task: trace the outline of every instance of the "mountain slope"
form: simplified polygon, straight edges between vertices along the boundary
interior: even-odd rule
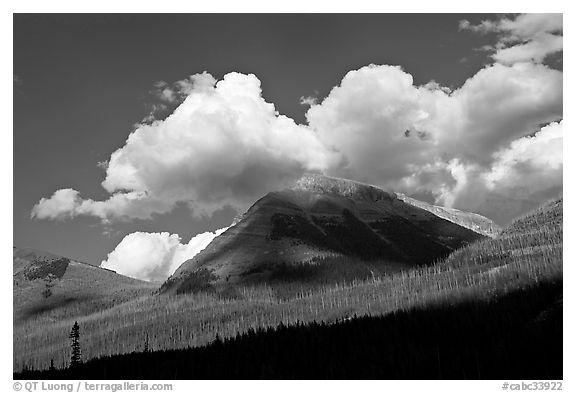
[[[333,324],[314,321],[307,324],[284,325],[253,330],[222,340],[217,340],[204,347],[132,353],[108,356],[90,360],[76,368],[50,371],[27,371],[13,374],[15,379],[279,379],[532,379],[562,380],[562,305],[545,321],[535,322],[534,315],[555,305],[557,297],[562,293],[562,284],[545,283],[508,293],[491,300],[475,299],[455,304],[446,304],[400,311],[386,315],[355,317]]]
[[[206,289],[213,284],[227,284],[279,281],[319,280],[368,277],[376,272],[384,273],[419,265],[428,264],[447,255],[453,250],[485,236],[439,216],[433,212],[403,201],[394,194],[372,186],[352,181],[316,175],[303,177],[292,189],[269,193],[259,200],[228,230],[213,240],[208,247],[192,259],[184,263],[162,286],[162,292],[192,292]]]
[[[563,254],[562,199],[550,203],[512,223],[495,238],[486,238],[454,252],[443,262],[374,279],[357,281],[349,285],[330,285],[301,292],[290,298],[279,298],[270,286],[242,288],[233,299],[205,293],[182,296],[150,296],[135,303],[129,302],[78,321],[83,329],[82,344],[86,375],[70,369],[53,372],[17,374],[14,379],[77,378],[124,378],[295,377],[292,371],[308,372],[306,378],[338,377],[409,378],[437,378],[441,369],[442,378],[562,379],[562,276]],[[15,371],[22,370],[24,364],[39,370],[48,368],[53,358],[57,367],[66,367],[70,355],[66,333],[77,318],[72,314],[68,319],[43,324],[32,323],[29,330],[14,331]],[[150,338],[150,352],[142,353],[146,337]],[[329,335],[332,329],[341,330],[340,338]],[[216,355],[214,360],[204,357],[208,352]],[[170,367],[153,367],[161,363]],[[373,368],[374,364],[386,366]]]
[[[13,247],[13,300],[14,312],[13,316],[15,324],[30,318],[47,317],[56,314],[62,307],[77,307],[80,313],[88,313],[152,291],[158,286],[118,274],[113,271],[34,249],[21,249]]]

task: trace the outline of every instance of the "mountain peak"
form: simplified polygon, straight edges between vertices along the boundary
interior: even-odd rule
[[[352,180],[316,174],[306,174],[296,182],[292,189],[296,191],[305,191],[320,194],[335,195],[356,200],[375,202],[384,201],[391,202],[400,201],[427,211],[432,213],[439,217],[469,229],[485,236],[494,237],[499,233],[500,227],[491,220],[478,214],[473,213],[431,204],[411,198],[401,193],[391,191],[387,191],[375,186]]]
[[[452,250],[484,237],[480,231],[472,229],[476,224],[474,215],[437,207],[396,195],[374,186],[354,181],[319,175],[305,175],[289,189],[268,193],[257,201],[225,232],[213,240],[203,251],[181,265],[163,285],[160,292],[192,292],[223,285],[284,282],[326,282],[334,280],[369,277],[375,272],[382,274],[419,265],[431,263],[449,254]]]
[[[300,178],[292,188],[292,190],[299,191],[307,191],[322,194],[333,194],[348,198],[374,201],[384,200],[391,201],[397,198],[394,193],[385,191],[380,188],[370,185],[352,180],[333,177],[317,174],[307,174]]]

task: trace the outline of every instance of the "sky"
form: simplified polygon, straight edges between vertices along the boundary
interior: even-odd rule
[[[507,15],[457,14],[259,14],[101,15],[15,14],[14,19],[14,246],[39,249],[109,268],[137,278],[160,282],[231,223],[234,217],[267,192],[285,187],[304,173],[313,172],[354,179],[404,193],[434,203],[480,213],[502,225],[562,192],[562,15],[549,14]]]

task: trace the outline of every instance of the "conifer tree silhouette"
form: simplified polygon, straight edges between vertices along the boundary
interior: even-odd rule
[[[70,332],[69,337],[71,340],[71,348],[72,352],[71,356],[70,367],[74,367],[78,366],[81,362],[81,351],[79,342],[80,332],[79,326],[76,320]]]

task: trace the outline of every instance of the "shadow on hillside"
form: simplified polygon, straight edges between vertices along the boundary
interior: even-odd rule
[[[252,331],[229,340],[217,340],[207,347],[179,350],[127,354],[92,360],[73,369],[50,371],[25,371],[14,375],[15,379],[299,379],[562,379],[562,281],[552,283],[544,283],[488,301],[471,301],[455,305],[441,305],[426,309],[405,311],[385,316],[354,318],[331,325],[313,323],[308,325],[284,326],[256,332]]]
[[[72,297],[60,294],[53,295],[41,302],[36,303],[30,307],[24,308],[18,321],[15,321],[15,323],[40,316],[44,314],[55,310],[64,308],[74,304],[80,304],[87,301],[96,299],[95,297],[85,296],[86,295]]]

